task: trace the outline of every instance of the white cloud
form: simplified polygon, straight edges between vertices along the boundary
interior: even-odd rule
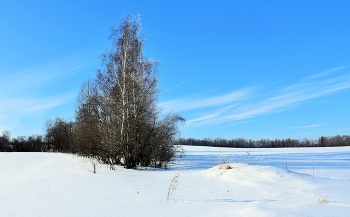
[[[79,63],[74,63],[73,60],[61,60],[52,63],[31,67],[25,69],[17,72],[8,73],[1,76],[0,97],[0,131],[5,130],[11,130],[22,125],[21,120],[22,116],[34,112],[43,111],[67,103],[76,97],[76,94],[69,90],[62,88],[62,92],[54,94],[49,92],[51,84],[63,82],[68,78],[83,68],[83,64]]]
[[[37,89],[48,85],[54,82],[60,81],[62,79],[75,73],[83,68],[83,64],[79,63],[78,64],[70,61],[64,60],[60,60],[62,61],[57,61],[47,64],[40,65],[36,66],[32,66],[17,72],[12,72],[1,76],[2,84],[0,88],[0,92],[2,97],[7,96],[11,96],[17,94],[23,95],[27,92],[25,90]]]
[[[165,90],[164,91],[164,92],[168,92],[173,90],[189,82],[189,81],[189,80],[176,85]]]
[[[324,124],[316,124],[312,125],[300,126],[293,127],[289,127],[287,128],[296,129],[301,129],[314,128],[324,126]]]
[[[242,100],[249,97],[255,88],[249,88],[238,91],[219,96],[204,98],[202,97],[204,96],[194,97],[185,98],[174,100],[166,101],[159,104],[160,107],[166,111],[172,111],[170,110],[180,111],[184,111],[202,108],[208,107],[219,106],[233,103]]]
[[[341,67],[336,67],[325,71],[317,74],[312,75],[304,79],[307,80],[313,80],[319,78],[324,77],[332,73],[336,72],[340,70],[345,69],[348,67],[346,66],[339,66]]]
[[[187,114],[192,111],[192,118],[186,121],[193,127],[211,124],[215,124],[247,119],[263,115],[284,111],[309,103],[314,103],[314,99],[319,99],[328,95],[350,88],[350,74],[328,78],[326,76],[343,69],[347,67],[338,67],[327,71],[307,78],[296,84],[281,89],[267,90],[260,88],[249,88],[235,92],[218,96],[204,98],[184,98],[165,102],[160,105],[168,109],[171,108],[183,112],[188,111]],[[196,115],[197,111],[202,111],[202,115]],[[311,125],[307,127],[316,127],[320,125]],[[267,95],[261,93],[271,93]]]

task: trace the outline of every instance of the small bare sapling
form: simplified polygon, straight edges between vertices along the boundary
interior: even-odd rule
[[[180,145],[176,145],[175,148],[175,152],[177,153],[177,157],[179,158],[183,158],[185,155],[185,149]]]
[[[91,163],[93,167],[93,172],[95,175],[97,171],[96,167],[98,163],[97,159],[94,158],[94,157],[90,157],[88,158]]]

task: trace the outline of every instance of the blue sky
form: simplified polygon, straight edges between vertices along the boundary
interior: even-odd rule
[[[185,127],[180,128],[182,137],[191,138],[234,138],[241,137],[249,139],[273,138],[315,138],[340,134],[350,134],[350,25],[350,1],[140,1],[58,1],[8,1],[0,0],[0,131],[10,130],[13,136],[23,135],[42,134],[45,119],[59,117],[73,120],[77,94],[82,83],[95,75],[96,71],[101,65],[100,56],[110,45],[108,38],[111,25],[119,22],[126,13],[141,14],[142,29],[146,39],[145,55],[161,62],[159,69],[160,105],[164,112],[175,111],[187,120]]]

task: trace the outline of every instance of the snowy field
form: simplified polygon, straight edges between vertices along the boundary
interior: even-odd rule
[[[93,166],[89,160],[68,154],[54,153],[0,153],[0,216],[148,216],[310,216],[350,216],[350,147],[324,148],[262,149],[238,149],[184,146],[187,155],[174,163],[169,170],[153,169],[144,169],[126,170],[120,167],[110,171],[105,165],[97,165],[97,173],[93,174]],[[178,174],[178,186],[168,201],[167,197],[170,181]],[[225,158],[233,168],[227,170],[219,169],[220,158]]]

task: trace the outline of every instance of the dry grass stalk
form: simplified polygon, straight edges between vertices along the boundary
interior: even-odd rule
[[[317,202],[320,203],[329,203],[329,201],[323,198],[322,199],[322,195],[318,200]]]
[[[233,169],[233,167],[227,164],[221,164],[219,167],[219,169],[225,169],[225,170],[229,169]]]

